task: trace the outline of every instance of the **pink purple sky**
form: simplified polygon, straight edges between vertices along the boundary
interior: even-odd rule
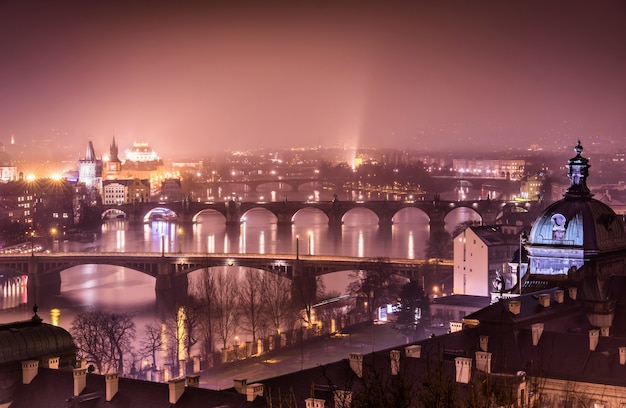
[[[137,141],[147,141],[162,155],[191,155],[232,149],[302,146],[390,147],[420,149],[458,148],[493,149],[500,143],[522,148],[534,143],[572,146],[579,137],[594,143],[623,145],[626,123],[626,3],[620,1],[294,1],[281,3],[269,1],[0,1],[0,142],[9,145],[12,134],[17,144],[25,146],[46,138],[61,146],[76,143],[81,154],[90,139],[99,151],[106,150],[114,133],[122,149]]]

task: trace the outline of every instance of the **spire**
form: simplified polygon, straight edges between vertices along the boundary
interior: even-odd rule
[[[118,154],[119,153],[117,144],[116,143],[115,136],[113,136],[112,145],[111,143],[110,150],[110,155],[109,153],[110,158],[109,160],[113,162],[115,162],[119,161]]]
[[[576,153],[576,156],[568,161],[568,176],[570,179],[570,186],[565,195],[566,198],[591,198],[592,194],[586,184],[586,180],[589,174],[589,160],[581,156],[583,149],[580,140],[579,140],[577,145],[573,148]]]
[[[96,161],[96,156],[95,151],[93,146],[92,141],[89,141],[85,156],[85,161]]]

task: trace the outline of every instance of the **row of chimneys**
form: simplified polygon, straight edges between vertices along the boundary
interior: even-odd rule
[[[521,300],[509,300],[508,305],[508,311],[515,315],[519,315],[521,310]],[[538,300],[540,305],[544,307],[550,307],[551,301],[551,295],[546,293],[538,294]],[[564,290],[556,290],[554,293],[554,299],[555,303],[563,304],[564,300]],[[571,300],[577,300],[577,287],[568,287],[568,294]]]
[[[169,399],[169,404],[175,404],[183,394],[186,387],[198,388],[200,375],[190,375],[174,379],[168,381]],[[73,393],[73,397],[78,397],[85,390],[87,371],[86,363],[83,359],[79,364],[78,368],[73,369],[73,382],[74,386]],[[105,379],[105,397],[107,402],[111,401],[113,397],[117,394],[119,387],[119,373],[108,373],[104,375]],[[39,360],[28,360],[22,362],[22,380],[23,384],[30,384],[38,373],[39,364]],[[52,369],[59,369],[59,356],[41,361],[43,366]]]

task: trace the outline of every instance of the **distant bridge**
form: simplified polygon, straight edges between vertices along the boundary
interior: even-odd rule
[[[332,227],[340,227],[346,214],[350,211],[357,208],[365,208],[374,213],[378,218],[380,227],[388,227],[392,225],[394,216],[400,211],[407,208],[415,208],[427,215],[431,227],[442,228],[445,223],[445,217],[454,210],[460,208],[467,208],[472,210],[480,216],[484,225],[495,224],[499,216],[506,212],[531,212],[537,210],[541,203],[535,201],[515,202],[496,200],[450,201],[436,200],[398,201],[307,201],[253,202],[232,201],[199,203],[200,202],[148,203],[140,203],[104,206],[103,217],[112,212],[123,213],[130,222],[144,222],[150,216],[151,212],[158,208],[168,210],[176,214],[177,220],[182,223],[194,223],[202,212],[209,211],[214,211],[223,215],[227,225],[239,225],[247,212],[259,208],[267,210],[276,217],[278,226],[289,226],[293,224],[293,220],[296,213],[304,209],[313,209],[323,212],[328,218],[328,224]]]
[[[335,272],[353,270],[369,270],[382,267],[391,269],[394,273],[413,277],[421,267],[430,267],[434,265],[426,261],[407,259],[388,259],[330,256],[279,254],[241,254],[171,253],[128,253],[106,252],[62,252],[45,254],[20,254],[0,255],[0,269],[7,273],[29,276],[29,290],[35,290],[42,285],[57,285],[60,291],[60,272],[75,266],[93,264],[112,265],[132,269],[156,278],[155,288],[158,295],[170,293],[174,290],[187,291],[187,274],[196,270],[214,267],[245,267],[267,271],[291,279],[298,276],[318,276]],[[442,262],[437,265],[450,266],[450,262]]]

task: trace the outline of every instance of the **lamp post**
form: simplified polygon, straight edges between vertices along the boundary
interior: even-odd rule
[[[309,256],[312,255],[312,242],[313,236],[312,232],[309,232],[308,235],[308,254]]]
[[[299,235],[296,235],[296,260],[299,260]]]
[[[52,251],[54,252],[55,239],[57,231],[57,229],[53,227],[51,230],[52,242]]]
[[[182,227],[179,227],[177,231],[178,239],[178,245],[179,253],[182,253],[182,237],[183,231]]]
[[[34,231],[32,231],[30,232],[31,248],[31,256],[34,256]]]
[[[163,232],[161,235],[161,256],[164,257],[165,249],[165,235]]]

